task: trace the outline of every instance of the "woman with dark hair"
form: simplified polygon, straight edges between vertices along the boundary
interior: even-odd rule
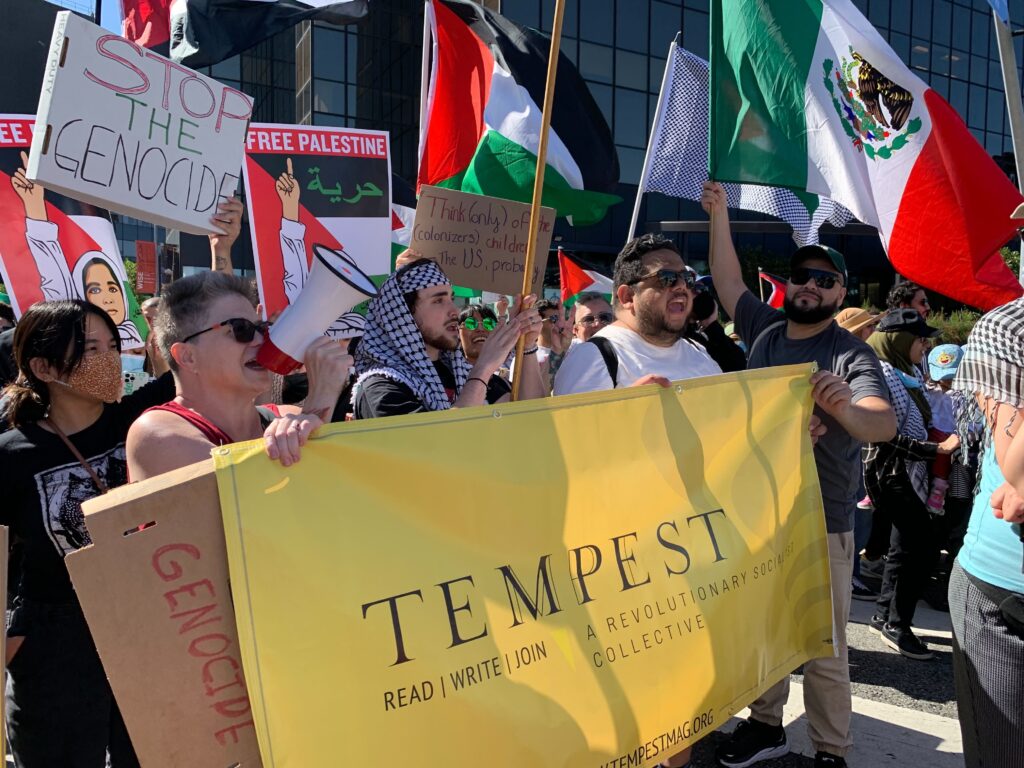
[[[871,629],[880,634],[883,642],[907,658],[925,660],[933,658],[933,652],[913,633],[912,624],[917,602],[922,596],[929,575],[939,553],[939,528],[926,505],[930,492],[928,464],[941,454],[950,455],[960,444],[956,434],[939,443],[928,441],[931,411],[918,371],[926,352],[928,339],[938,334],[938,330],[928,325],[915,309],[895,309],[887,314],[867,342],[878,355],[898,423],[897,436],[889,442],[868,444],[864,462],[865,483],[877,514],[889,515],[892,521],[889,550],[876,611],[870,622]]]
[[[81,286],[81,296],[85,300],[105,311],[115,324],[122,346],[135,344],[141,346],[142,340],[139,330],[132,320],[123,282],[119,276],[112,260],[98,250],[83,255],[75,266],[73,276],[77,285]]]
[[[26,311],[14,334],[14,353],[19,377],[4,390],[5,415],[14,428],[0,436],[0,486],[4,493],[0,522],[10,527],[22,550],[21,572],[8,630],[7,726],[13,754],[20,768],[103,768],[108,750],[112,768],[138,764],[62,558],[90,542],[81,507],[83,502],[127,482],[125,441],[129,425],[145,410],[174,397],[173,379],[168,374],[122,399],[121,342],[112,316],[94,304],[76,300],[37,303]]]

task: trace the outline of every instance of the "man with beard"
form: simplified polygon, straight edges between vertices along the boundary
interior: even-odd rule
[[[815,410],[828,429],[814,447],[826,518],[834,614],[838,645],[837,656],[813,660],[804,665],[805,704],[817,768],[846,765],[844,756],[852,744],[850,731],[851,697],[845,628],[848,620],[854,551],[853,522],[859,483],[861,446],[868,442],[885,442],[896,436],[897,424],[877,357],[865,343],[838,327],[833,317],[846,295],[847,274],[843,256],[831,248],[815,245],[799,248],[792,257],[783,315],[756,299],[745,285],[730,232],[726,193],[720,183],[705,182],[701,204],[712,217],[710,270],[723,308],[735,319],[735,326],[748,348],[748,368],[755,368],[815,361],[820,369],[811,377]],[[719,748],[716,756],[726,768],[738,768],[787,753],[789,748],[780,717],[790,689],[788,676],[751,705],[751,714]]]
[[[721,373],[721,369],[699,344],[682,336],[690,317],[694,295],[695,273],[687,269],[674,243],[658,234],[645,234],[628,242],[615,260],[613,279],[614,322],[598,331],[566,357],[555,378],[554,395],[560,395],[628,387],[658,382],[667,386],[668,381]]]
[[[356,352],[357,380],[353,396],[355,418],[364,419],[508,401],[509,385],[494,374],[510,354],[521,334],[524,338],[524,359],[520,400],[546,396],[536,356],[541,320],[534,306],[535,296],[517,299],[508,322],[494,330],[478,350],[472,368],[460,348],[459,311],[453,300],[452,285],[436,262],[420,258],[404,265],[386,280],[370,304],[363,338]]]

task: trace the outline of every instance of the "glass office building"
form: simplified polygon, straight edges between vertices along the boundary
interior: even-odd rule
[[[361,23],[341,28],[307,22],[208,70],[212,75],[254,96],[256,121],[373,128],[390,131],[394,172],[411,183],[415,180],[418,147],[424,3],[420,0],[373,0],[369,17]],[[556,229],[556,242],[597,262],[610,261],[625,241],[670,42],[681,30],[683,47],[706,58],[708,54],[709,0],[566,0],[562,50],[576,63],[611,128],[622,172],[617,193],[623,199],[598,226],[575,229],[563,221]],[[984,147],[1009,174],[1013,175],[1012,148],[990,5],[984,0],[853,0],[899,54],[925,80],[952,104]],[[849,230],[824,235],[823,240],[846,253],[863,297],[878,301],[894,277],[875,234],[851,234]],[[650,193],[641,208],[640,228],[658,228],[658,222],[701,222],[706,218],[697,204]],[[488,0],[487,4],[515,22],[550,31],[555,0]],[[747,258],[781,259],[794,249],[788,234],[757,232],[738,235],[740,251]],[[685,255],[698,267],[706,259],[707,237],[703,232],[674,233]],[[125,219],[120,223],[126,255],[133,253],[135,239],[145,239],[144,226]],[[778,222],[755,213],[736,213],[736,219],[769,224]],[[1021,63],[1023,39],[1014,38],[1018,69]],[[250,266],[251,255],[236,256],[236,265]]]

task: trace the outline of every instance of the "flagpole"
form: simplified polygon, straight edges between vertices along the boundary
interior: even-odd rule
[[[992,11],[1001,66],[1016,167],[1018,186],[1024,193],[1024,139],[1024,108],[1022,104],[1021,91],[1011,31],[994,9]],[[1023,262],[1018,275],[1019,281],[1024,282],[1024,264]]]
[[[657,106],[650,134],[634,207],[626,241],[631,240],[635,235],[641,202],[649,175],[650,167],[651,152],[655,137],[659,135],[661,126],[664,116],[664,104],[670,72],[673,66],[675,49],[679,41],[680,33],[678,33],[670,45]]]
[[[421,89],[419,123],[418,165],[422,160],[426,131],[427,112],[429,107],[429,67],[431,47],[431,27],[430,23],[432,8],[430,0],[425,0],[424,4],[421,70]]]
[[[530,295],[533,288],[532,274],[536,257],[544,176],[546,165],[546,156],[558,61],[565,0],[556,0],[551,36],[542,119],[539,139],[536,172],[533,191],[527,249],[524,262],[522,296]],[[513,375],[511,401],[518,400],[522,377],[525,342],[521,335],[516,344],[516,364]]]
[[[764,286],[764,281],[761,276],[762,269],[759,265],[757,268],[759,289],[760,295],[760,299],[763,304],[764,301],[764,291],[763,284]]]

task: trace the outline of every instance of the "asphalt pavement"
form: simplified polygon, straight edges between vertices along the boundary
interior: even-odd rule
[[[962,746],[957,717],[953,678],[950,623],[948,614],[932,609],[922,601],[915,617],[915,631],[935,653],[935,659],[928,661],[909,660],[890,649],[867,625],[874,608],[874,603],[854,601],[847,630],[853,699],[852,727],[854,746],[846,757],[850,768],[874,768],[878,766],[942,768],[963,768]],[[792,688],[784,719],[791,750],[789,756],[757,763],[759,768],[814,768],[814,752],[807,735],[807,724],[803,706],[803,677],[799,672],[792,674]],[[716,746],[748,712],[744,711],[718,731],[702,741],[694,750],[693,768],[711,768],[718,765],[713,756]]]

